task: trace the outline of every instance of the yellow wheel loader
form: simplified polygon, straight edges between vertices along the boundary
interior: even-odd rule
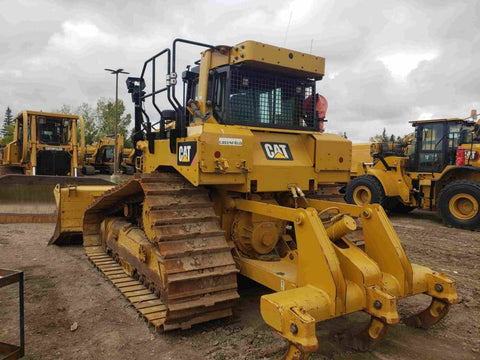
[[[241,274],[271,289],[272,293],[262,296],[260,306],[264,321],[288,341],[286,359],[305,359],[319,347],[314,328],[316,323],[361,310],[371,315],[370,324],[355,339],[356,348],[367,350],[384,335],[388,327],[400,321],[396,302],[414,294],[428,294],[432,300],[430,307],[405,321],[416,327],[428,328],[444,317],[457,298],[454,281],[431,269],[410,262],[382,207],[376,203],[362,206],[312,199],[323,184],[348,182],[351,162],[351,142],[339,136],[320,132],[315,102],[318,81],[324,77],[324,58],[249,40],[234,46],[216,46],[177,38],[172,45],[146,61],[140,77],[126,80],[135,106],[135,131],[142,172],[118,187],[56,187],[59,219],[51,243],[60,243],[73,235],[83,235],[83,245],[90,260],[117,288],[152,326],[166,330],[188,328],[195,324],[230,316],[237,299],[237,275]],[[189,67],[181,74],[186,93],[183,101],[177,98],[175,88],[178,78],[176,61],[179,44],[204,48],[197,66]],[[166,62],[167,86],[157,87],[159,58]],[[174,110],[161,110],[156,101],[161,92]],[[151,101],[154,113],[146,111],[145,100]],[[145,92],[147,79],[152,82]]]
[[[385,209],[401,212],[409,212],[416,208],[420,208],[438,212],[446,225],[478,231],[480,226],[480,125],[474,121],[475,116],[465,119],[456,118],[413,121],[414,134],[401,144],[373,143],[371,155],[365,154],[363,144],[354,147],[358,147],[357,153],[365,155],[363,160],[359,158],[352,167],[352,179],[345,189],[345,199],[348,203],[362,205],[379,202]]]
[[[100,179],[90,180],[79,177],[85,149],[83,120],[81,116],[42,112],[38,111],[23,111],[14,118],[14,128],[13,141],[7,144],[2,150],[2,159],[0,167],[0,222],[35,221],[52,221],[55,205],[53,194],[53,189],[57,183],[68,184],[109,183]],[[77,138],[77,128],[80,128],[80,139]]]
[[[85,175],[93,175],[97,173],[113,174],[114,170],[114,153],[115,139],[111,136],[104,136],[97,142],[92,145],[87,145],[85,155],[85,159],[82,171]],[[119,169],[123,174],[132,175],[135,169],[134,165],[130,159],[130,155],[134,152],[134,149],[124,148],[124,139],[122,135],[118,135],[118,141],[117,139],[119,158]]]

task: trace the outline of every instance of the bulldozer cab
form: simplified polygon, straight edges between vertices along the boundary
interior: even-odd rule
[[[176,39],[171,49],[165,49],[145,62],[140,78],[127,78],[127,86],[135,106],[134,142],[140,153],[143,172],[149,172],[163,166],[176,169],[192,183],[198,185],[220,182],[231,189],[242,192],[288,190],[289,184],[296,184],[306,190],[316,190],[322,179],[324,169],[339,182],[349,179],[350,142],[332,134],[321,134],[320,122],[324,120],[318,109],[319,98],[316,93],[316,82],[324,77],[325,58],[276,47],[253,41],[246,41],[235,46],[216,46],[180,39]],[[176,69],[177,48],[180,43],[204,48],[199,61],[178,76]],[[164,55],[167,60],[167,85],[158,89],[158,64]],[[174,92],[178,77],[183,81],[183,91],[178,100]],[[272,173],[278,181],[263,181]],[[159,95],[166,95],[167,100],[160,104]],[[167,102],[174,110],[163,110]]]
[[[412,142],[409,157],[409,165],[408,170],[411,172],[419,172],[440,173],[449,165],[455,165],[457,147],[461,144],[466,142],[469,134],[471,134],[471,124],[463,119],[455,118],[450,119],[443,119],[419,121],[413,121],[412,124],[415,127],[414,138]]]
[[[150,153],[154,152],[153,140],[171,138],[171,153],[175,152],[175,139],[185,137],[188,126],[204,123],[215,123],[227,125],[242,125],[252,127],[312,131],[319,131],[319,115],[316,109],[315,85],[317,80],[322,79],[324,70],[324,59],[251,41],[247,41],[234,47],[210,45],[177,38],[173,44],[172,50],[166,49],[146,61],[140,77],[127,79],[127,87],[136,106],[135,142],[143,139],[142,131],[148,141]],[[181,43],[206,48],[201,59],[182,73],[183,89],[183,102],[178,101],[175,94],[177,75],[175,68],[176,48]],[[168,57],[167,76],[167,85],[160,89],[155,88],[156,70],[155,64],[163,56]],[[158,112],[159,120],[153,122],[141,105],[149,97],[154,109]],[[166,93],[168,101],[174,110],[161,110],[155,99],[161,93]],[[152,69],[151,91],[146,94],[145,90],[146,69]]]
[[[64,119],[60,120],[52,118],[48,118],[44,116],[40,116],[42,117],[37,117],[37,137],[40,143],[48,145],[66,145],[71,137],[71,133],[68,119]]]
[[[318,121],[315,122],[314,101],[306,102],[315,91],[315,80],[301,77],[295,77],[272,71],[262,72],[252,67],[233,65],[226,65],[215,69],[209,77],[209,87],[208,91],[212,104],[214,118],[221,124],[290,129],[318,131]],[[187,87],[188,99],[198,100],[198,67],[184,74],[183,79]],[[186,113],[188,123],[195,121],[194,116],[190,113]]]

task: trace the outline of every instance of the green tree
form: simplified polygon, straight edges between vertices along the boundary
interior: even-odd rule
[[[84,120],[85,128],[85,140],[86,144],[91,144],[98,140],[98,134],[99,130],[96,122],[96,112],[93,107],[86,103],[82,103],[77,109],[77,114],[82,116]]]
[[[2,137],[1,144],[2,145],[4,146],[13,141],[14,124],[10,125],[7,125],[5,128],[5,136]]]
[[[2,145],[5,145],[12,141],[13,141],[13,137],[14,127],[12,111],[9,106],[7,107],[4,118],[2,130],[0,132],[2,136]]]
[[[63,114],[72,115],[74,114],[74,110],[73,110],[72,106],[65,104],[63,104],[61,108],[58,110],[54,110],[54,113],[59,113]]]
[[[96,117],[96,110],[92,106],[87,103],[83,103],[78,107],[74,109],[71,105],[63,104],[59,110],[55,110],[54,112],[72,115],[72,114],[79,115],[84,119],[85,129],[85,144],[91,144],[98,140],[98,129]],[[80,142],[80,126],[77,132],[78,138]]]
[[[109,135],[113,135],[115,128],[115,101],[110,99],[100,98],[97,103],[96,115],[98,123],[99,136]],[[131,114],[125,114],[125,106],[122,100],[118,100],[118,133],[123,135],[125,140],[128,138],[128,128],[131,122]]]
[[[404,140],[408,135],[401,136],[397,136],[393,134],[387,137],[387,133],[385,128],[384,127],[382,134],[378,134],[371,137],[370,137],[369,141],[372,142],[399,142],[404,141]]]
[[[385,142],[389,141],[389,137],[388,136],[385,127],[382,132],[382,134],[378,134],[373,136],[374,137],[370,137],[369,141],[372,142]]]
[[[369,138],[369,141],[372,142],[383,142],[384,140],[381,134],[376,134],[378,135],[375,135]]]
[[[125,137],[124,140],[124,147],[129,148],[133,148],[134,146],[133,140],[134,136],[134,129],[133,127],[130,131],[129,136]]]

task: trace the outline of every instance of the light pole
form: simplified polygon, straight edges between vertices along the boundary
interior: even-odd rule
[[[118,172],[118,158],[119,160],[118,152],[118,75],[121,74],[128,74],[130,73],[124,71],[121,68],[116,70],[108,69],[103,69],[107,71],[108,71],[112,74],[115,74],[116,80],[116,84],[115,107],[115,117],[114,138],[114,174],[115,176]]]

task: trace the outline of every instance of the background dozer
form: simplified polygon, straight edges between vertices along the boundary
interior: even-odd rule
[[[324,58],[248,40],[235,46],[217,46],[177,39],[171,49],[165,49],[145,62],[140,77],[126,80],[135,106],[136,149],[141,151],[142,172],[118,187],[58,187],[59,219],[52,243],[59,243],[77,227],[83,236],[83,244],[90,260],[120,291],[149,323],[165,330],[181,328],[230,315],[237,298],[237,272],[271,289],[272,293],[262,296],[260,307],[263,320],[289,342],[286,359],[305,359],[318,348],[315,323],[363,310],[372,316],[367,328],[354,339],[357,348],[367,350],[384,335],[388,326],[400,322],[396,301],[421,292],[432,297],[431,306],[405,321],[414,326],[428,328],[443,318],[457,298],[454,282],[444,275],[419,265],[411,264],[382,207],[377,204],[359,206],[325,201],[311,198],[323,184],[347,182],[350,176],[351,142],[339,136],[320,132],[315,96],[318,82],[324,75]],[[182,102],[176,96],[178,47],[181,43],[204,48],[197,66],[189,67],[182,74],[186,94]],[[166,60],[167,86],[157,87],[158,60]],[[162,92],[174,110],[161,110],[156,98]],[[154,112],[147,111],[145,100],[151,101]],[[146,79],[154,79],[146,92]]]
[[[25,221],[52,221],[55,205],[53,190],[56,184],[72,184],[109,183],[104,180],[79,178],[85,149],[83,120],[80,116],[36,111],[23,111],[14,118],[14,128],[13,141],[7,144],[2,150],[2,159],[0,167],[0,222]],[[80,129],[80,140],[77,136],[77,129]]]
[[[352,169],[362,169],[351,173],[353,178],[346,188],[345,198],[348,203],[355,204],[379,203],[389,210],[407,212],[417,208],[437,211],[445,223],[451,226],[474,230],[478,230],[480,225],[480,125],[474,121],[476,116],[474,113],[470,118],[464,119],[457,118],[411,121],[415,129],[414,134],[402,143],[372,143],[371,156],[362,151],[363,145],[358,145],[358,154],[363,153],[366,158],[358,160]]]
[[[13,141],[7,144],[3,152],[2,165],[0,169],[3,175],[11,173],[23,173],[29,175],[44,175],[77,176],[82,163],[85,149],[83,120],[80,116],[32,111],[23,111],[14,118],[14,128]],[[80,127],[81,134],[80,139],[77,139],[77,127]]]
[[[114,170],[114,152],[115,138],[112,136],[103,136],[100,140],[92,145],[86,145],[85,159],[82,172],[87,175],[93,175],[97,173],[113,174]],[[124,138],[120,133],[117,140],[119,157],[119,169],[123,174],[132,175],[135,169],[133,162],[131,160],[131,155],[134,151],[134,149],[124,148]]]

